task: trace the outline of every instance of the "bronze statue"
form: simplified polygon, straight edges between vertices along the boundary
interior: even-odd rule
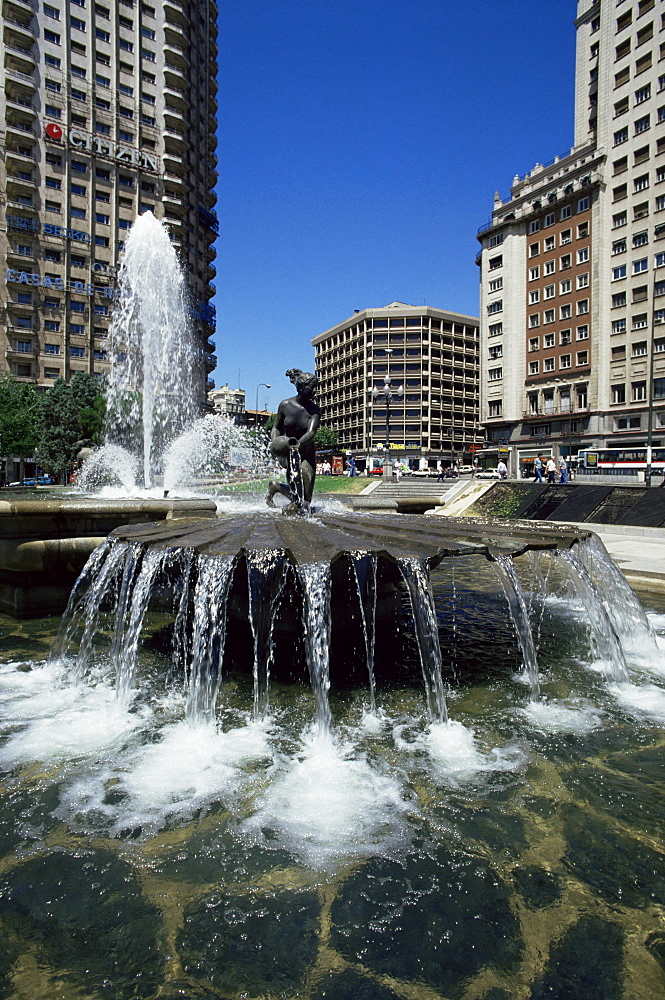
[[[316,472],[316,453],[314,438],[320,423],[320,411],[313,398],[318,379],[316,374],[305,373],[297,368],[286,371],[286,375],[294,384],[298,394],[279,403],[276,420],[271,433],[270,450],[287,472],[287,484],[269,483],[267,499],[268,505],[275,506],[273,497],[280,492],[292,502],[284,509],[284,513],[308,513],[312,497]]]

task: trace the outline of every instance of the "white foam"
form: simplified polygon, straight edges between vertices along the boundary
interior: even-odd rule
[[[520,714],[524,716],[532,726],[544,732],[558,732],[581,733],[589,732],[602,724],[604,712],[584,702],[553,702],[544,699],[540,701],[532,701],[528,705],[517,710]]]
[[[523,754],[517,747],[493,748],[487,751],[481,749],[474,730],[455,720],[450,720],[444,723],[431,723],[425,731],[419,734],[411,741],[405,740],[402,735],[402,727],[397,727],[394,731],[395,745],[399,750],[420,751],[427,753],[436,770],[437,775],[455,783],[470,780],[480,773],[513,770],[522,764]]]
[[[336,859],[369,856],[383,851],[403,835],[403,815],[409,807],[403,798],[398,779],[377,772],[350,744],[341,744],[328,734],[315,732],[305,737],[300,755],[285,763],[281,774],[262,796],[258,810],[245,824],[244,830],[256,835],[266,827],[275,830],[283,838],[285,845],[311,867],[326,868]]]
[[[653,684],[638,685],[626,683],[624,684],[613,684],[608,687],[611,692],[625,709],[639,715],[647,715],[665,722],[665,690]]]

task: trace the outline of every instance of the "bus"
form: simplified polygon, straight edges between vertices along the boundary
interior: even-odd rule
[[[646,447],[632,447],[628,448],[612,448],[590,449],[578,452],[578,474],[625,475],[638,477],[646,472],[646,463],[647,451]],[[665,448],[652,448],[651,472],[656,475],[665,475]]]

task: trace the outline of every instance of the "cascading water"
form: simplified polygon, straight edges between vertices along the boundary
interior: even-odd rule
[[[528,609],[519,579],[515,571],[512,557],[508,555],[497,553],[494,558],[494,567],[502,583],[515,629],[518,643],[521,650],[532,698],[537,699],[540,693],[537,656],[531,626]]]

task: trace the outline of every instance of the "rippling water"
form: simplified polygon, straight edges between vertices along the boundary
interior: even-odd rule
[[[150,614],[140,656],[139,684],[127,707],[117,704],[104,659],[86,684],[72,684],[61,666],[44,665],[59,619],[0,623],[0,997],[45,1000],[95,998],[391,998],[465,1000],[659,998],[665,995],[665,853],[664,845],[665,607],[644,599],[660,635],[661,656],[631,654],[629,684],[607,683],[602,664],[592,660],[583,611],[565,593],[533,606],[543,700],[532,704],[503,596],[488,566],[460,562],[439,572],[434,583],[451,722],[432,724],[427,714],[414,637],[406,614],[397,633],[377,646],[375,712],[366,687],[346,688],[331,678],[332,734],[313,731],[313,697],[305,685],[272,686],[270,716],[254,722],[251,670],[225,679],[214,725],[185,723],[185,694],[167,673],[159,639],[166,619]]]

